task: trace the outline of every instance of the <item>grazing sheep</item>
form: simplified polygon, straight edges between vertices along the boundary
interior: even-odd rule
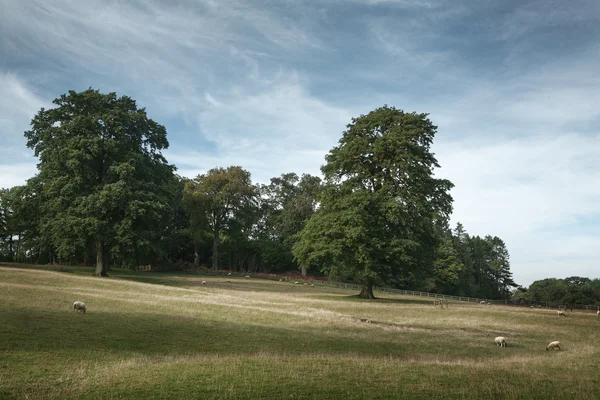
[[[312,284],[309,286],[313,287],[316,285]]]
[[[502,347],[506,347],[506,341],[505,337],[500,336],[495,338],[495,342],[497,345],[498,346]]]
[[[230,272],[229,271],[228,276],[231,276],[233,274]]]
[[[563,312],[565,311],[559,310],[557,312],[558,317],[559,316],[561,316],[566,317],[565,313]]]
[[[560,342],[558,341],[554,341],[550,343],[549,344],[546,348],[546,351],[550,350],[548,349],[553,349],[558,348],[558,350],[561,350]]]
[[[87,309],[87,307],[85,303],[80,301],[76,301],[73,303],[73,307],[77,312],[82,311],[85,313]]]
[[[201,284],[203,284],[203,285],[207,283],[206,281],[202,281]]]
[[[600,310],[597,311],[597,316],[600,317]]]
[[[246,275],[245,278],[250,278],[250,276],[248,275]]]
[[[300,282],[296,281],[293,283],[297,284]]]
[[[487,305],[492,305],[492,303],[491,302],[487,302]]]
[[[479,304],[485,305],[486,303],[487,302],[483,300],[479,302],[481,303]]]
[[[529,307],[533,309],[535,307],[532,305]]]

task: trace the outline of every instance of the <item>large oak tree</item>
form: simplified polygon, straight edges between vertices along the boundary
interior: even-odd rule
[[[352,273],[362,281],[361,298],[374,298],[372,287],[375,282],[386,283],[397,281],[409,275],[425,275],[422,270],[433,268],[434,254],[438,239],[435,226],[449,218],[452,208],[452,199],[448,191],[454,186],[449,180],[434,178],[434,168],[440,166],[430,149],[437,127],[427,118],[427,114],[407,113],[392,107],[384,106],[351,121],[339,142],[326,157],[326,163],[321,169],[325,178],[325,187],[319,209],[306,224],[293,248],[294,254],[300,263],[320,266],[323,272],[332,273],[342,270]]]
[[[91,88],[82,92],[71,91],[54,100],[55,108],[40,110],[31,122],[31,130],[25,132],[28,147],[32,148],[40,161],[38,165],[44,216],[41,223],[41,233],[58,246],[58,255],[67,258],[77,250],[92,244],[96,250],[96,275],[107,275],[107,253],[117,254],[121,260],[139,259],[139,255],[159,255],[162,226],[169,216],[172,194],[169,183],[173,178],[173,167],[168,165],[161,152],[168,144],[165,128],[148,117],[144,109],[136,106],[136,101],[127,96],[117,97],[116,93],[103,94]]]

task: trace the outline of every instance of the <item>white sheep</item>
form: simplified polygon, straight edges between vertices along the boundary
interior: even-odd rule
[[[295,280],[294,284],[298,284],[300,282],[296,281]]]
[[[506,341],[505,337],[500,336],[495,338],[495,342],[497,345],[498,346],[502,347],[506,347]]]
[[[207,283],[206,281],[202,281],[201,284],[203,284],[203,285]]]
[[[246,275],[245,278],[250,278],[250,276],[248,275]]]
[[[228,276],[231,276],[233,274],[230,272],[229,271]]]
[[[315,285],[313,284],[309,285],[312,287],[315,287]]]
[[[557,312],[558,317],[559,316],[561,316],[566,317],[565,313],[563,312],[565,311],[559,310]]]
[[[546,351],[550,350],[548,349],[553,349],[558,348],[558,350],[561,350],[560,342],[558,341],[551,341],[547,347],[546,346]]]
[[[487,302],[483,300],[479,302],[481,303],[479,304],[485,305],[486,303]]]
[[[80,301],[76,301],[73,303],[73,307],[77,312],[82,311],[85,313],[87,309],[87,307],[85,303]]]
[[[279,278],[279,282],[282,282],[284,280],[280,279]]]
[[[600,317],[600,310],[597,311],[597,316]]]

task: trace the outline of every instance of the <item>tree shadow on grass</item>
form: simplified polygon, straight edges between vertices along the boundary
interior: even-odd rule
[[[403,304],[416,305],[414,304],[433,305],[433,299],[423,299],[418,297],[414,299],[408,298],[386,298],[378,297],[374,299],[363,299],[357,295],[323,295],[313,296],[313,298],[328,300],[344,301],[353,302],[357,302],[367,304]]]
[[[83,314],[72,311],[19,309],[12,308],[0,314],[0,351],[29,352],[82,351],[153,355],[184,355],[195,354],[240,356],[265,353],[289,356],[310,354],[329,355],[355,355],[379,357],[391,356],[406,357],[438,354],[448,346],[444,339],[425,337],[422,333],[408,332],[385,332],[375,327],[368,328],[368,332],[341,324],[337,327],[328,326],[326,333],[315,319],[315,325],[307,324],[306,328],[286,328],[244,323],[225,322],[186,316],[152,313],[90,312]],[[468,346],[458,346],[455,356],[469,356]],[[459,336],[457,340],[461,342],[466,339]]]

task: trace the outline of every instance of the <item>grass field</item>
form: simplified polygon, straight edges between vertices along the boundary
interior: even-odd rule
[[[561,319],[553,311],[451,303],[450,309],[434,309],[430,302],[418,298],[379,294],[385,299],[370,301],[359,300],[352,291],[264,280],[183,274],[117,271],[109,278],[92,278],[90,268],[11,266],[0,263],[0,398],[53,398],[292,399],[599,399],[600,395],[600,320],[590,313],[574,312]],[[83,300],[89,307],[85,315],[71,309],[74,300]],[[551,340],[561,340],[563,351],[544,351]],[[499,349],[494,343],[494,336],[506,336],[509,346]]]

